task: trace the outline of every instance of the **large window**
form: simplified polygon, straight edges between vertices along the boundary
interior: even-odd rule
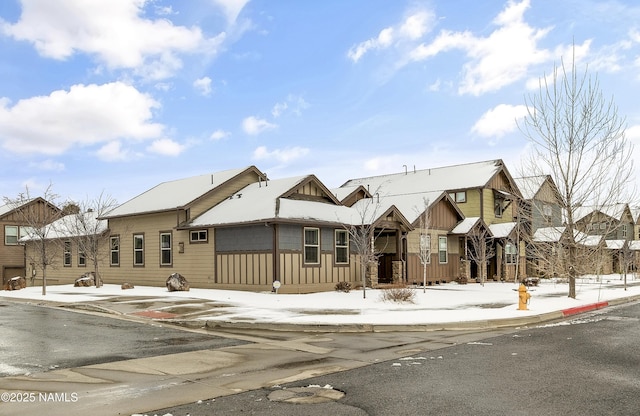
[[[110,265],[114,266],[118,266],[120,263],[120,247],[119,236],[114,236],[110,237]]]
[[[19,227],[17,226],[11,226],[7,225],[6,227],[5,225],[5,245],[17,245],[18,243]]]
[[[66,241],[64,242],[63,255],[63,265],[66,267],[70,267],[72,263],[71,245],[71,241]]]
[[[172,265],[172,241],[171,237],[172,237],[171,233],[164,232],[166,233],[160,233],[160,265]]]
[[[445,236],[440,236],[438,237],[439,259],[439,263],[447,263],[448,259],[447,246],[447,237]]]
[[[304,264],[319,264],[320,255],[319,232],[319,228],[304,228]]]
[[[627,225],[626,224],[622,224],[621,230],[622,236],[622,238],[627,238],[627,233],[628,233],[627,229]]]
[[[508,264],[515,264],[517,261],[517,246],[511,243],[507,243],[505,246],[505,263]]]
[[[345,230],[335,230],[335,264],[349,264],[349,243],[348,232]]]
[[[134,262],[134,266],[140,266],[144,265],[144,234],[135,234],[133,237],[133,248]]]

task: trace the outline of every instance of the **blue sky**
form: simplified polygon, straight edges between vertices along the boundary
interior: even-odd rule
[[[635,1],[562,0],[482,1],[329,0],[325,1],[209,0],[172,1],[156,0],[7,0],[0,2],[0,196],[14,197],[27,187],[36,195],[49,185],[63,199],[82,201],[106,192],[121,203],[163,181],[253,165],[275,178],[314,173],[329,187],[337,187],[350,178],[416,169],[502,158],[515,175],[527,145],[515,122],[525,114],[524,97],[536,91],[538,80],[575,46],[578,63],[598,75],[604,95],[613,98],[628,124],[627,137],[636,144],[640,136],[640,7]]]

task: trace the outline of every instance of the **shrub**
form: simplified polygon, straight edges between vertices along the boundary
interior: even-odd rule
[[[380,296],[382,301],[391,301],[399,303],[415,303],[415,291],[411,288],[407,287],[404,285],[396,285],[385,289],[383,289]]]
[[[349,293],[351,289],[352,288],[350,283],[348,282],[340,282],[335,285],[335,290],[341,292]]]

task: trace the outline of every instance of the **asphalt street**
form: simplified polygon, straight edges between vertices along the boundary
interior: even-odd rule
[[[229,396],[206,400],[188,405],[151,411],[147,414],[182,416],[221,415],[276,415],[283,416],[306,415],[474,415],[545,415],[637,415],[640,408],[640,359],[637,351],[640,346],[640,303],[634,303],[578,316],[563,322],[522,329],[512,333],[459,344],[430,352],[416,351],[411,355],[350,370]],[[340,399],[311,404],[305,402],[320,395],[316,386],[345,394]],[[285,398],[301,400],[279,401],[284,393]],[[366,343],[366,335],[362,335],[361,342]]]

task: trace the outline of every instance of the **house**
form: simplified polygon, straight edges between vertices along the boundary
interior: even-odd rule
[[[564,225],[557,227],[542,227],[537,229],[533,235],[530,249],[533,256],[531,263],[531,275],[542,277],[561,277],[566,278],[570,275],[569,265],[565,262],[568,258],[568,251],[573,244],[570,238],[570,229]],[[578,230],[573,230],[573,242],[575,242],[575,262],[581,269],[575,270],[575,274],[590,274],[596,271],[603,272],[602,268],[606,263],[606,254],[603,250],[605,242],[601,235],[589,235]]]
[[[108,254],[108,245],[109,237],[106,220],[99,219],[96,212],[90,210],[66,215],[48,224],[38,232],[30,232],[20,239],[20,243],[25,247],[25,257],[29,262],[27,268],[29,275],[41,277],[46,272],[47,282],[54,282],[58,284],[73,283],[75,279],[88,272],[94,272],[99,274]],[[41,270],[44,263],[46,267],[46,271]],[[43,254],[43,245],[45,250]]]
[[[366,192],[374,197],[386,198],[390,197],[407,198],[411,195],[430,192],[445,192],[463,218],[481,218],[483,222],[489,226],[503,224],[498,235],[492,242],[494,255],[488,265],[488,275],[495,278],[510,279],[515,278],[517,258],[524,255],[518,251],[515,202],[522,199],[519,189],[502,160],[492,160],[474,163],[411,171],[405,167],[405,171],[400,173],[352,179],[341,185],[352,193],[359,189],[361,194]],[[458,235],[455,243],[451,238],[447,239],[448,249],[456,253],[464,260],[464,253],[470,251],[465,246],[470,240]],[[470,262],[465,262],[466,266],[465,275],[472,278],[476,277],[477,270],[472,269]],[[414,276],[408,275],[408,281],[414,280]],[[459,271],[459,264],[454,268]]]
[[[630,241],[634,239],[635,223],[633,213],[628,204],[624,203],[618,203],[599,206],[588,206],[578,207],[574,212],[574,219],[577,229],[591,236],[602,236],[604,243],[603,247],[605,251],[601,254],[601,269],[603,273],[622,272],[624,268],[629,268],[628,253]]]
[[[32,263],[27,271],[24,246],[18,240],[26,235],[29,228],[50,222],[60,214],[60,210],[52,204],[42,198],[34,198],[21,200],[15,203],[10,203],[0,206],[0,232],[2,240],[0,247],[0,263],[3,285],[13,277],[18,276],[31,277],[27,280],[31,283],[37,278],[37,273]]]
[[[534,176],[513,178],[522,196],[519,207],[519,215],[522,223],[527,224],[532,234],[539,228],[548,227],[557,227],[562,226],[562,207],[559,198],[559,192],[550,174],[549,175]]]

